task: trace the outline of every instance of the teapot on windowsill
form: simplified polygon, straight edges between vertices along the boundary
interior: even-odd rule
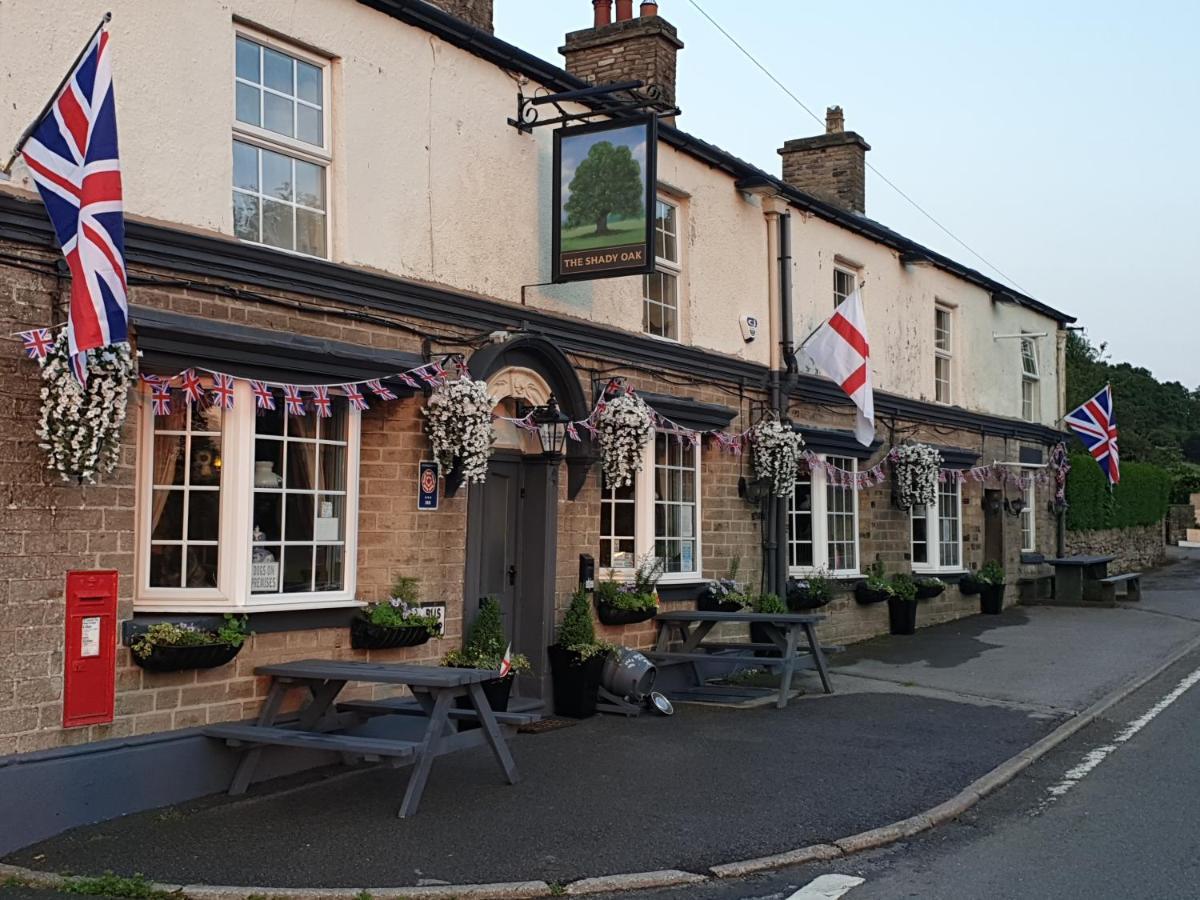
[[[274,472],[274,462],[270,460],[255,461],[254,486],[260,488],[274,488],[280,486],[282,479],[280,475]]]

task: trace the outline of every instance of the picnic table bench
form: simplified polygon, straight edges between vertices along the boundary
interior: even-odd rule
[[[271,687],[256,723],[227,723],[205,726],[204,733],[246,751],[230,783],[229,795],[242,795],[247,789],[266,745],[338,752],[346,763],[358,759],[415,765],[399,809],[400,818],[416,813],[434,759],[453,751],[488,745],[510,784],[520,780],[501,727],[522,724],[537,717],[526,713],[496,714],[489,705],[481,684],[496,677],[495,671],[459,668],[313,659],[257,667],[254,673],[271,677]],[[396,713],[428,719],[424,732],[418,741],[337,733],[346,725],[345,713],[355,717]],[[408,686],[414,699],[354,702],[335,707],[336,697],[349,681]],[[293,723],[277,724],[283,699],[294,688],[308,689],[310,700]],[[470,720],[479,723],[478,729],[455,732],[452,720]],[[460,697],[468,698],[469,709],[457,709],[454,702]]]
[[[815,631],[815,625],[825,617],[819,614],[728,612],[692,610],[661,612],[655,618],[658,630],[655,650],[646,654],[652,661],[666,663],[691,663],[697,683],[704,684],[698,665],[702,660],[781,668],[780,686],[776,706],[781,709],[787,705],[792,677],[797,668],[816,668],[826,693],[833,693],[824,653]],[[742,623],[754,625],[769,638],[769,642],[705,641],[707,636],[717,624]],[[678,649],[671,650],[672,637],[682,642]],[[774,650],[779,656],[756,655]]]
[[[1133,572],[1099,579],[1105,599],[1116,600],[1116,587],[1124,584],[1124,591],[1123,598],[1127,601],[1136,602],[1141,600],[1140,581],[1142,573],[1138,572]]]
[[[1112,598],[1106,596],[1108,592],[1101,583],[1108,577],[1107,566],[1115,557],[1110,555],[1101,556],[1077,555],[1069,557],[1046,559],[1048,563],[1054,567],[1055,575],[1055,599],[1069,602],[1102,601]]]

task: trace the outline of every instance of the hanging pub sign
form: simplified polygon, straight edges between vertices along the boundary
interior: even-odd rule
[[[656,169],[657,119],[653,115],[637,118],[560,128],[554,132],[552,254],[553,282],[563,282],[650,273],[654,271],[654,213],[656,205]]]

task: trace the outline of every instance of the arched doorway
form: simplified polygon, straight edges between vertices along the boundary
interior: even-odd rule
[[[522,696],[549,698],[550,679],[546,648],[553,639],[555,587],[557,568],[557,529],[561,458],[543,457],[537,436],[500,418],[496,422],[497,436],[485,483],[470,487],[464,601],[464,622],[472,621],[482,597],[493,596],[499,600],[507,633],[515,650],[529,657],[533,671],[518,680],[517,689]],[[555,346],[541,338],[519,338],[505,345],[485,348],[470,359],[471,376],[487,381],[497,415],[516,418],[527,408],[545,404],[552,392],[572,419],[585,416],[583,392],[568,361]],[[580,468],[583,447],[570,447],[568,461]]]

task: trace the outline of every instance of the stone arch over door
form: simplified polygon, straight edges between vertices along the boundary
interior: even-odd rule
[[[497,435],[486,483],[471,486],[468,499],[466,570],[464,574],[464,625],[474,618],[481,597],[491,595],[499,598],[507,631],[515,650],[529,657],[534,671],[517,682],[520,693],[549,699],[550,681],[546,648],[554,638],[561,458],[545,459],[536,435],[501,420],[496,422]],[[472,356],[468,364],[472,377],[487,382],[490,394],[502,407],[500,415],[516,415],[518,404],[542,406],[553,392],[564,412],[574,421],[586,417],[589,408],[580,381],[566,357],[549,341],[536,337],[519,337],[500,345],[490,345]],[[568,441],[566,463],[578,491],[591,464],[590,445]]]

